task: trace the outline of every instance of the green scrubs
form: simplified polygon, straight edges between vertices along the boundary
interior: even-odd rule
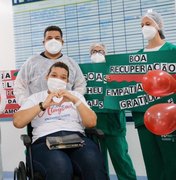
[[[148,180],[176,180],[176,131],[169,135],[165,136],[159,136],[152,133],[148,130],[146,128],[144,124],[144,112],[132,112],[134,123],[135,121],[135,127],[137,128],[140,142],[143,156],[147,174]],[[170,43],[166,42],[160,49],[159,51],[166,50],[176,50],[176,46]],[[143,49],[140,51],[138,52],[143,52]]]
[[[97,128],[101,129],[105,134],[105,138],[100,142],[101,148],[104,158],[107,170],[108,172],[108,164],[107,151],[108,151],[115,171],[119,180],[136,180],[136,174],[130,157],[128,153],[128,145],[126,139],[126,119],[124,111],[119,112],[111,111],[110,112],[104,113],[96,113],[97,115]]]

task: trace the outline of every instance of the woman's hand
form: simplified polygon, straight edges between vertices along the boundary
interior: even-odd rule
[[[59,90],[58,94],[57,92],[57,97],[60,98],[62,97],[63,98],[62,101],[58,104],[60,105],[64,102],[71,102],[76,105],[75,106],[77,109],[82,120],[83,125],[88,128],[94,127],[96,124],[96,120],[97,118],[95,112],[93,111],[83,103],[81,102],[79,98],[70,93],[69,91],[65,90]],[[75,104],[80,103],[77,105]]]
[[[72,94],[67,90],[63,89],[65,90],[59,90],[56,97],[61,98],[63,98],[61,102],[58,104],[60,105],[64,102],[72,102],[74,104],[80,99],[78,98]]]
[[[56,105],[60,106],[62,103],[67,102],[72,102],[74,104],[78,101],[80,100],[75,96],[69,92],[67,91],[69,90],[62,89],[64,90],[60,90],[56,93],[50,93],[42,104],[45,109],[49,107],[49,106]],[[62,99],[59,103],[53,100],[54,97],[58,98],[62,98]]]
[[[59,105],[59,103],[54,101],[53,98],[55,97],[59,97],[58,93],[50,93],[42,104],[42,105],[45,109],[53,105]]]

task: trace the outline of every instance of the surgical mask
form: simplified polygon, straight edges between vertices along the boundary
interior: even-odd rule
[[[61,42],[56,40],[57,39],[52,39],[48,41],[45,43],[45,49],[51,54],[56,54],[60,52],[62,48],[62,43]]]
[[[48,88],[50,92],[57,92],[61,89],[66,89],[67,83],[64,81],[60,79],[56,78],[48,78],[47,83]]]
[[[155,27],[151,26],[143,26],[142,31],[143,35],[145,39],[150,40],[154,38],[157,32],[157,29]]]
[[[98,63],[105,62],[105,56],[99,53],[95,53],[91,55],[91,59],[93,63]]]

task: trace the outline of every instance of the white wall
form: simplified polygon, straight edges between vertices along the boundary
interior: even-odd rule
[[[1,24],[0,33],[0,52],[1,56],[0,65],[0,70],[10,70],[15,69],[15,54],[14,47],[13,24],[13,18],[11,0],[0,0],[0,26]],[[17,165],[20,160],[24,160],[24,149],[25,149],[20,138],[20,134],[24,133],[27,131],[24,129],[19,130],[14,128],[12,123],[11,121],[9,122],[0,122],[1,127],[2,145],[1,144],[2,150],[3,170],[6,171],[13,171],[14,169]],[[137,175],[141,176],[145,176],[146,174],[143,162],[143,160],[139,143],[139,141],[136,130],[133,123],[127,123],[127,139],[129,146],[129,152],[133,161],[133,163],[137,173]],[[111,162],[110,165],[110,170],[111,174],[115,174]]]
[[[0,0],[0,56],[1,54],[0,61],[0,70],[10,70],[15,69],[15,57],[14,47],[13,26],[13,21],[12,17],[13,17],[12,11],[11,0]],[[3,169],[5,171],[13,171],[16,165],[18,164],[19,160],[24,160],[24,148],[22,144],[22,141],[20,141],[20,134],[24,132],[25,131],[24,129],[20,130],[14,128],[12,123],[11,121],[9,122],[0,122],[1,130],[2,141],[1,148],[2,153]]]

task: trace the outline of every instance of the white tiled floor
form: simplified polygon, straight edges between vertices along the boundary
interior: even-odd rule
[[[13,172],[6,172],[2,175],[4,175],[4,179],[2,180],[13,180]],[[138,176],[137,179],[138,180],[147,180],[147,177],[142,176]],[[111,175],[110,178],[110,180],[118,180],[116,176],[117,175]]]
[[[147,180],[147,177],[142,176],[138,176],[137,179],[138,180]],[[110,178],[110,180],[118,180],[116,176],[117,175],[111,175]]]

